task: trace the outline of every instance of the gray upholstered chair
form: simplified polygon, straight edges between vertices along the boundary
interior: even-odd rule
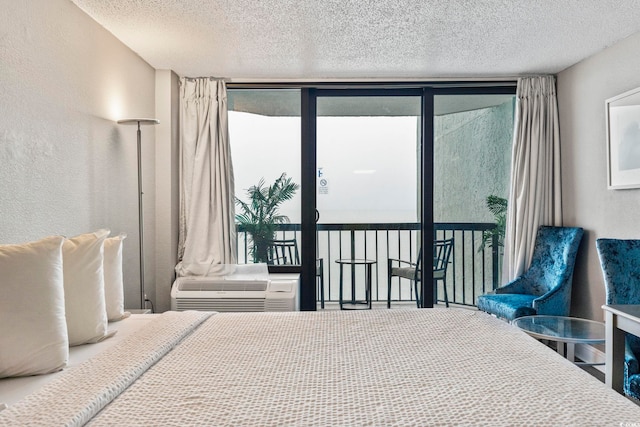
[[[268,245],[267,256],[267,264],[274,265],[300,265],[300,258],[296,239],[282,239],[280,240],[271,240]],[[323,259],[321,258],[316,259],[316,278],[318,279],[321,307],[323,310],[325,306],[324,293],[324,270]]]
[[[510,321],[518,317],[529,315],[552,315],[569,316],[570,307],[572,280],[575,261],[578,249],[583,233],[583,229],[575,227],[561,227],[541,226],[537,232],[533,255],[530,267],[519,277],[502,287],[496,289],[491,293],[479,296],[477,300],[477,308]]]
[[[391,296],[392,278],[396,277],[408,279],[413,282],[417,306],[421,307],[421,301],[418,284],[421,279],[421,271],[420,264],[422,257],[422,249],[420,249],[416,263],[392,258],[388,259],[388,281],[387,308],[390,308],[391,302]],[[434,294],[437,294],[437,284],[439,280],[443,283],[445,305],[449,308],[449,304],[445,279],[450,256],[453,248],[454,238],[443,240],[438,240],[434,241],[433,254],[433,278]]]
[[[640,304],[640,240],[597,239],[596,246],[600,260],[606,291],[606,304]],[[625,361],[623,390],[626,395],[640,401],[640,368],[639,364],[640,354],[640,338],[627,333],[625,343]]]

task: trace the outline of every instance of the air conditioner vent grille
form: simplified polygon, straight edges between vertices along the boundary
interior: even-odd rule
[[[265,311],[265,299],[245,298],[236,299],[232,298],[219,299],[211,298],[177,298],[175,302],[176,311],[194,310],[207,311],[230,312],[260,312]]]
[[[183,281],[179,283],[179,290],[182,291],[266,291],[268,285],[268,281],[255,280],[251,281],[222,280],[210,281],[197,281]]]
[[[271,299],[266,301],[266,311],[275,312],[283,312],[292,311],[291,301],[286,299]]]

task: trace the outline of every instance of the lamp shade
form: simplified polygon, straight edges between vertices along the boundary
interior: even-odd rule
[[[159,124],[159,120],[157,119],[145,118],[128,118],[124,119],[121,119],[117,121],[118,124],[141,125],[152,125]]]

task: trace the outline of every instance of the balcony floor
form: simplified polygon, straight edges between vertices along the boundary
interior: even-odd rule
[[[411,301],[405,301],[401,302],[392,302],[391,309],[417,309],[415,302]],[[373,301],[372,304],[372,309],[387,309],[386,301]],[[338,302],[325,302],[325,310],[339,310],[339,306]],[[450,303],[450,308],[461,308],[466,309],[477,310],[476,307],[467,306]],[[433,306],[436,308],[446,308],[444,303],[440,303]],[[321,310],[319,302],[317,305],[317,310]]]

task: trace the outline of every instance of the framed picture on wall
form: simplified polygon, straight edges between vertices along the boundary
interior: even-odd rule
[[[640,87],[606,100],[607,144],[607,177],[609,189],[619,189],[640,188]]]

